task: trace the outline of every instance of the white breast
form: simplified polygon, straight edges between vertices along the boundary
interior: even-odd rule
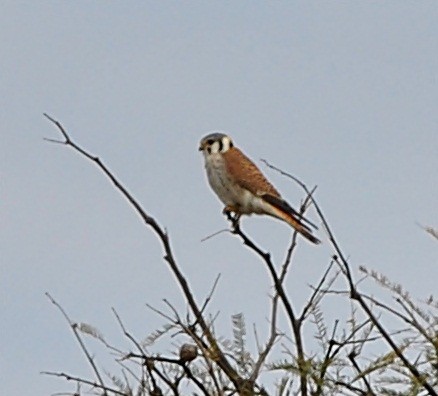
[[[221,154],[210,154],[205,156],[205,166],[207,173],[209,183],[212,188],[218,196],[221,201],[226,205],[234,205],[236,202],[236,195],[235,188],[228,175],[227,174],[224,162]]]

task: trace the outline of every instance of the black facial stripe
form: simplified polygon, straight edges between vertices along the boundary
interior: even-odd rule
[[[208,153],[211,154],[211,147],[208,147],[207,150]]]
[[[229,148],[232,148],[233,147],[233,143],[230,139],[229,144]]]
[[[221,138],[219,141],[218,139],[219,145],[219,152],[222,152],[223,148],[223,142]]]

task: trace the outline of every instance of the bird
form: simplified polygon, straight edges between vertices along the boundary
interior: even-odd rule
[[[211,132],[200,140],[199,149],[203,153],[208,182],[215,193],[225,206],[223,210],[224,214],[234,213],[238,221],[241,215],[249,215],[253,214],[268,215],[286,222],[305,238],[314,244],[322,242],[312,234],[312,228],[316,230],[316,226],[291,207],[281,196],[276,189],[267,179],[255,164],[238,148],[234,144],[230,136],[221,132]]]

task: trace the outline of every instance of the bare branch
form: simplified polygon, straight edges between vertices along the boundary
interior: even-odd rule
[[[413,366],[397,346],[383,326],[374,315],[360,294],[355,285],[349,264],[333,234],[325,217],[316,201],[310,194],[310,192],[306,185],[293,176],[264,161],[267,166],[279,172],[283,175],[293,180],[301,186],[306,193],[310,195],[313,204],[328,235],[330,241],[336,253],[333,257],[334,261],[341,267],[346,278],[350,288],[350,298],[358,302],[362,309],[366,314],[398,357],[422,386],[427,390],[430,395],[438,396],[433,387],[429,384],[421,373],[417,369],[414,365]]]
[[[232,217],[228,212],[227,217],[231,224],[233,233],[239,236],[242,240],[244,245],[248,247],[256,253],[261,258],[262,258],[268,269],[274,284],[276,290],[286,310],[292,331],[294,335],[297,350],[298,360],[298,364],[300,368],[300,374],[301,396],[307,396],[307,382],[305,364],[305,358],[301,330],[302,323],[296,317],[291,303],[276,272],[269,253],[266,253],[260,248],[243,232],[237,219]]]
[[[252,240],[239,224],[239,218],[225,213],[232,226],[206,237],[203,242],[223,232],[230,232],[240,238],[244,245],[253,251],[267,269],[275,291],[271,297],[268,338],[261,344],[254,323],[254,334],[258,353],[257,357],[251,356],[246,348],[245,327],[241,317],[233,317],[234,344],[216,336],[215,331],[215,315],[205,314],[220,279],[217,275],[209,294],[198,302],[175,258],[167,230],[145,210],[101,160],[74,142],[59,121],[46,114],[46,118],[60,131],[61,139],[44,139],[49,142],[68,146],[98,167],[157,237],[164,252],[164,259],[181,290],[187,306],[184,313],[179,312],[173,304],[164,298],[165,312],[146,304],[151,309],[165,319],[165,325],[149,335],[145,342],[139,342],[126,328],[117,312],[112,309],[124,334],[134,345],[133,351],[122,351],[108,344],[101,333],[92,326],[72,322],[61,306],[47,292],[47,297],[59,309],[71,328],[98,380],[86,380],[63,373],[47,372],[43,373],[76,382],[79,394],[81,385],[91,386],[100,394],[161,396],[165,394],[181,395],[185,382],[199,394],[223,396],[240,395],[267,395],[266,390],[257,384],[263,368],[286,371],[287,375],[278,386],[279,396],[289,396],[293,394],[320,396],[327,394],[360,395],[373,396],[376,391],[392,393],[396,383],[411,386],[420,392],[435,396],[437,382],[436,315],[429,310],[438,307],[432,296],[427,301],[428,309],[416,304],[401,286],[374,272],[366,273],[359,281],[355,280],[349,258],[343,252],[314,196],[315,188],[310,189],[299,179],[262,160],[268,166],[297,183],[307,193],[298,211],[301,217],[311,205],[315,208],[333,253],[329,264],[318,281],[310,285],[311,291],[298,316],[287,291],[286,280],[292,266],[292,259],[297,246],[297,233],[294,229],[282,265],[276,266],[270,254]],[[105,385],[96,364],[81,337],[92,336],[104,344],[121,367],[121,375],[112,375],[105,372],[118,390]],[[321,306],[324,298],[329,295],[347,301],[351,307],[350,316],[343,328],[339,329],[339,320],[335,320],[331,331],[325,320]],[[398,307],[394,308],[360,291],[359,284],[370,275],[381,285],[394,293]],[[149,353],[147,347],[163,336],[177,340],[175,344],[179,349],[179,357],[168,357]],[[306,324],[311,314],[319,350],[306,355],[304,345],[308,333]],[[291,357],[274,363],[267,362],[280,336],[293,345],[284,345],[286,354]],[[389,351],[371,360],[365,355],[367,345],[376,342],[389,344]],[[382,319],[391,316],[400,320],[402,325],[390,331],[385,328]],[[285,333],[277,327],[280,320],[279,307],[281,302],[290,332]],[[346,282],[342,287],[334,286],[341,273]],[[437,238],[434,228],[420,226],[428,233]],[[179,344],[180,337],[191,338],[191,343]],[[288,380],[298,376],[298,381]]]
[[[96,164],[101,171],[107,176],[119,191],[129,202],[147,225],[150,226],[159,238],[161,242],[165,252],[164,258],[167,263],[174,274],[179,284],[188,303],[208,340],[213,351],[214,359],[228,377],[233,383],[238,390],[241,385],[242,380],[236,371],[231,365],[217,344],[216,340],[204,319],[186,279],[179,268],[174,257],[170,244],[169,236],[165,230],[159,225],[154,218],[147,214],[141,206],[113,174],[103,163],[98,157],[92,155],[72,141],[72,140],[60,122],[48,115],[44,114],[59,130],[65,139],[65,145],[69,146]]]
[[[107,396],[106,389],[105,385],[97,367],[93,359],[88,351],[77,330],[77,324],[71,321],[71,320],[65,311],[60,304],[56,301],[54,299],[47,291],[45,294],[52,303],[57,307],[64,317],[69,324],[80,346],[92,368],[96,376],[103,391],[105,396]]]

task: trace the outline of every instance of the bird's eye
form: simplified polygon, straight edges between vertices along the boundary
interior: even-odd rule
[[[208,145],[212,145],[214,142],[214,140],[212,139],[208,139],[207,142]]]

